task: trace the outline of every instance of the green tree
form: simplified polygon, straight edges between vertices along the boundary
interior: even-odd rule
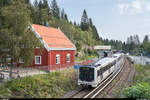
[[[52,16],[58,19],[60,19],[60,11],[58,6],[56,0],[53,0],[51,3],[51,8]]]
[[[48,1],[47,0],[43,0],[43,8],[49,9],[47,8],[49,8]]]
[[[65,16],[64,16],[66,21],[68,21],[68,17],[66,13]]]
[[[149,42],[149,38],[148,35],[145,35],[144,40],[143,38],[143,42]]]
[[[144,49],[143,50],[147,52],[149,55],[150,53],[150,42],[145,42],[143,43],[142,43],[140,47]]]
[[[139,83],[135,86],[134,86],[127,88],[123,89],[123,96],[127,98],[144,98],[142,99],[146,98],[150,98],[150,85],[148,83],[142,82],[144,83]]]
[[[64,20],[65,18],[65,12],[63,8],[61,11],[61,19]]]
[[[0,0],[0,8],[10,4],[12,1],[13,0]]]
[[[0,52],[3,52],[4,49],[6,49],[8,50],[7,53],[11,58],[11,64],[12,62],[11,69],[14,65],[13,64],[13,62],[16,62],[17,63],[20,58],[23,58],[24,60],[24,65],[29,65],[33,62],[31,62],[34,58],[34,47],[36,46],[40,46],[41,48],[41,45],[38,39],[36,39],[33,33],[29,30],[30,22],[29,12],[27,8],[27,6],[24,1],[25,0],[14,0],[11,5],[4,7],[1,9],[2,19],[3,17],[3,22],[2,29],[0,29],[0,36],[1,34],[0,41]],[[11,78],[11,73],[10,76]],[[6,54],[6,50],[5,51]]]
[[[83,14],[81,20],[81,28],[83,31],[87,31],[89,27],[89,21],[86,10],[84,8]]]

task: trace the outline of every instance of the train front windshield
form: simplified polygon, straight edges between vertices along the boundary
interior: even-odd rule
[[[82,81],[93,81],[94,79],[94,68],[84,67],[80,67],[79,72],[79,79]]]

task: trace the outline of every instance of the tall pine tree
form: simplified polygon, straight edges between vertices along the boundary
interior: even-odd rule
[[[51,3],[51,8],[52,16],[55,18],[60,19],[60,11],[58,6],[56,0],[53,0]]]
[[[65,20],[63,19],[65,19],[65,12],[63,8],[61,11],[61,19]]]
[[[143,38],[143,42],[149,42],[149,38],[148,35],[145,35],[144,40]]]
[[[87,31],[89,27],[89,21],[86,10],[84,8],[83,14],[81,20],[81,28],[83,31]]]

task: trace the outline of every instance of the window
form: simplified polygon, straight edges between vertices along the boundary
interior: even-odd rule
[[[100,76],[100,68],[97,72],[97,76]]]
[[[93,81],[94,79],[94,68],[84,67],[80,67],[79,70],[79,79],[82,81]]]
[[[35,56],[35,64],[41,64],[41,56]]]
[[[60,64],[60,55],[58,53],[56,56],[56,64]]]
[[[70,54],[67,54],[67,60],[66,58],[67,62],[70,62]]]
[[[24,59],[23,58],[19,58],[19,63],[24,63]]]

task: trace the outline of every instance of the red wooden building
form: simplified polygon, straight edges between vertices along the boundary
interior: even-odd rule
[[[33,24],[32,25],[32,30],[36,36],[37,38],[41,38],[40,40],[43,45],[44,45],[44,49],[42,54],[41,56],[38,48],[35,48],[35,59],[32,66],[33,67],[47,68],[47,70],[52,71],[54,70],[63,68],[73,66],[74,64],[75,56],[75,52],[76,48],[74,44],[68,39],[60,29],[53,28],[39,25]]]

